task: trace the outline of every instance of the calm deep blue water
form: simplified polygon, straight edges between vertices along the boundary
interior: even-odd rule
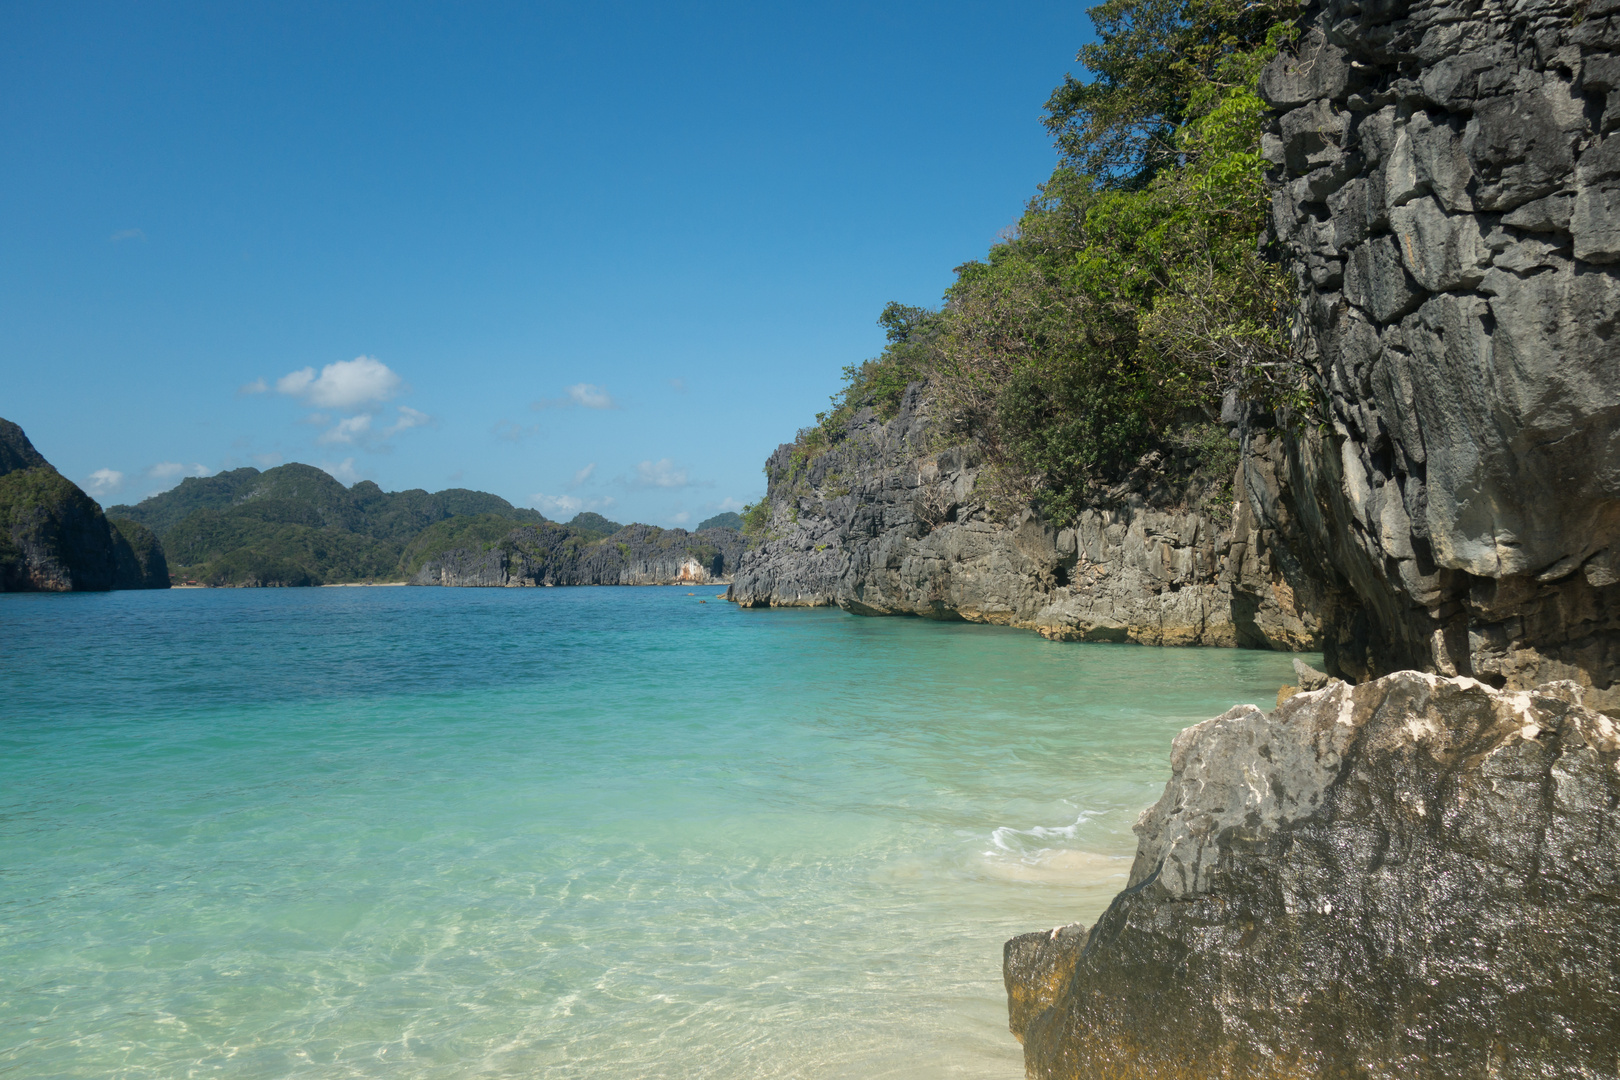
[[[1173,734],[1242,700],[1268,704],[1291,674],[1286,654],[1051,643],[1025,631],[807,610],[739,610],[706,588],[220,590],[0,597],[0,1077],[716,1077],[1021,1077],[1021,1050],[1007,1032],[999,965],[1005,937],[1096,915],[1124,882],[1136,814],[1161,792]]]

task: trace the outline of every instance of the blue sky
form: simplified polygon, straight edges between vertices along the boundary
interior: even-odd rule
[[[875,318],[887,300],[935,304],[958,263],[981,256],[1055,163],[1039,110],[1090,30],[1081,4],[914,4],[6,5],[0,37],[0,291],[0,415],[20,423],[46,457],[105,504],[137,500],[192,473],[301,460],[391,489],[477,487],[564,520],[579,508],[665,525],[688,524],[761,495],[763,459],[825,406],[844,365],[876,354],[883,342]]]

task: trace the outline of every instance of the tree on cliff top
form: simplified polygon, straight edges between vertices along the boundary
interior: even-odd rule
[[[1073,516],[1092,488],[1116,481],[1150,448],[1209,447],[1208,429],[1223,389],[1242,381],[1242,371],[1286,348],[1282,277],[1255,250],[1267,211],[1259,139],[1267,111],[1254,90],[1260,68],[1288,32],[1282,5],[1228,0],[1109,0],[1091,11],[1099,39],[1078,53],[1091,81],[1066,77],[1048,101],[1046,121],[1062,155],[1060,165],[1026,207],[1017,227],[984,258],[960,266],[940,312],[889,304],[881,320],[890,340],[881,357],[845,369],[845,386],[819,424],[801,433],[796,458],[808,458],[839,438],[853,410],[870,405],[884,418],[892,415],[908,382],[927,379],[936,403],[983,447],[990,464],[982,497],[1000,511],[1033,501],[1056,520]]]

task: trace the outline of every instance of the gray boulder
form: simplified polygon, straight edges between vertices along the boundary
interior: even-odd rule
[[[1004,968],[1013,1032],[1024,1042],[1028,1075],[1036,1078],[1291,1077],[1428,1078],[1614,1077],[1620,1054],[1620,960],[1614,948],[1620,905],[1620,724],[1583,706],[1581,687],[1568,682],[1508,693],[1469,679],[1403,672],[1354,687],[1338,681],[1290,699],[1270,715],[1246,705],[1182,732],[1171,750],[1172,775],[1159,802],[1142,814],[1130,883],[1095,924],[1024,935],[1007,943]]]

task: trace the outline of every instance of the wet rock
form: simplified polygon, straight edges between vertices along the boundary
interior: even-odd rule
[[[1566,681],[1523,691],[1497,691],[1475,680],[1403,672],[1357,686],[1337,682],[1291,698],[1270,715],[1245,705],[1181,733],[1171,751],[1172,776],[1160,800],[1141,816],[1130,883],[1089,931],[1023,936],[1008,943],[1005,968],[1013,1032],[1023,1040],[1030,1077],[1581,1077],[1614,1076],[1620,1056],[1620,963],[1613,948],[1620,915],[1620,725],[1582,705],[1582,688]]]

